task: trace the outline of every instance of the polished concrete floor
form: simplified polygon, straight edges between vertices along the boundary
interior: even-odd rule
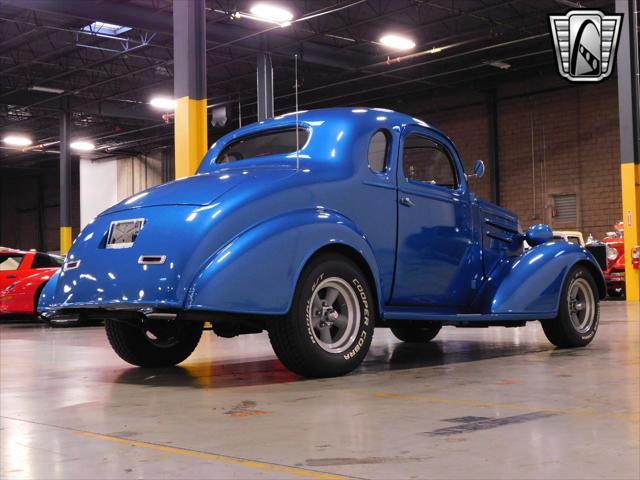
[[[225,340],[206,333],[195,354],[177,369],[151,370],[133,368],[118,359],[108,345],[102,328],[51,329],[35,324],[0,324],[1,415],[0,478],[112,479],[135,478],[345,478],[406,479],[411,478],[504,479],[640,479],[640,305],[606,301],[599,332],[590,347],[574,350],[556,350],[547,342],[537,322],[520,329],[444,329],[432,344],[417,346],[398,343],[387,330],[377,330],[372,348],[361,369],[341,379],[303,380],[287,372],[274,357],[265,334]]]

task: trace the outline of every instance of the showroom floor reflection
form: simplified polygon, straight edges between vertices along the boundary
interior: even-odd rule
[[[387,330],[377,330],[370,354],[357,372],[342,378],[311,380],[293,376],[274,357],[265,334],[227,340],[206,334],[194,355],[179,367],[168,369],[136,369],[119,360],[111,350],[101,328],[49,329],[36,324],[6,323],[0,325],[2,443],[0,465],[2,478],[85,478],[90,470],[94,478],[121,478],[139,476],[183,478],[341,478],[466,478],[471,470],[476,478],[638,478],[639,468],[640,427],[639,382],[640,306],[608,301],[602,307],[602,322],[596,339],[587,349],[556,350],[547,342],[538,324],[516,329],[444,329],[432,344],[420,345],[399,344]]]

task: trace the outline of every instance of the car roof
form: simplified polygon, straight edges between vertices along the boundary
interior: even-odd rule
[[[384,108],[370,107],[335,107],[319,109],[298,111],[298,121],[304,125],[314,126],[320,122],[343,122],[365,120],[369,123],[375,122],[379,125],[389,128],[398,127],[406,125],[419,125],[433,131],[446,138],[444,133],[420,119],[409,115]],[[253,134],[269,129],[291,127],[295,126],[296,111],[275,116],[275,117],[246,125],[220,138],[217,142],[225,143],[232,139]]]
[[[26,254],[27,252],[20,250],[15,249],[6,247],[0,247],[0,254],[4,253],[13,254]]]
[[[218,154],[230,143],[241,138],[263,133],[269,130],[286,129],[294,129],[297,123],[300,127],[329,131],[332,128],[336,129],[351,128],[363,131],[383,128],[398,131],[405,126],[419,126],[431,131],[441,138],[446,140],[453,146],[452,140],[439,130],[418,118],[409,115],[384,108],[366,107],[337,107],[311,110],[301,110],[278,115],[272,118],[249,124],[228,133],[220,138],[212,145],[198,168],[198,173],[207,173],[213,168],[221,168],[213,163]],[[329,130],[325,130],[328,126]]]

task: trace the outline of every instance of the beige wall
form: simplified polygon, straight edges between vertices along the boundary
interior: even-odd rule
[[[121,157],[117,158],[117,197],[119,201],[152,186],[159,185],[162,181],[162,163],[160,154],[155,155],[141,155],[129,157]]]

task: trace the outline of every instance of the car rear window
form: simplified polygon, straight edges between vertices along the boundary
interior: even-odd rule
[[[35,257],[32,266],[33,269],[52,268],[58,268],[62,266],[64,262],[64,258],[59,256],[41,253],[35,254]]]
[[[0,254],[0,271],[6,271],[17,270],[22,262],[24,255],[18,254],[9,254],[11,255],[4,254]]]
[[[303,146],[307,141],[309,134],[307,130],[302,128],[298,128],[298,144],[296,140],[296,129],[292,128],[266,132],[241,138],[232,142],[221,151],[216,160],[217,164],[231,163],[252,158],[257,158],[277,154],[284,154],[296,152],[296,145]]]

